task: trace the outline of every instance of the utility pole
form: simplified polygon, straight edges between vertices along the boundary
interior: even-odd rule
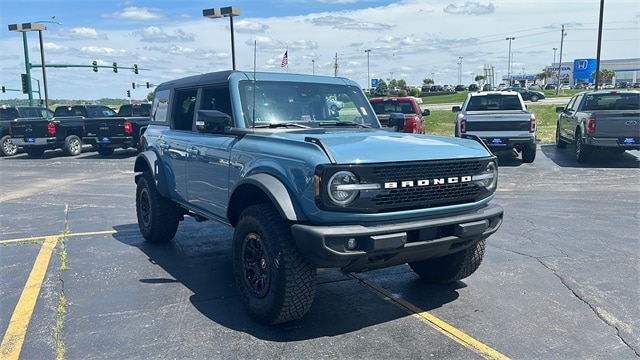
[[[594,84],[594,90],[598,91],[599,85],[600,60],[601,50],[602,30],[603,20],[604,4],[604,0],[601,0],[600,8],[599,21],[598,39],[597,44],[597,49],[596,70],[596,74]]]
[[[334,68],[334,77],[337,77],[338,75],[338,54],[337,51],[335,55]]]
[[[561,30],[561,37],[560,52],[559,56],[558,73],[557,75],[558,79],[558,83],[556,87],[556,96],[558,96],[560,87],[562,64],[562,63],[563,41],[565,36],[566,36],[564,28],[564,24],[563,23]]]

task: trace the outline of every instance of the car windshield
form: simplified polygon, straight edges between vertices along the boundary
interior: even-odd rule
[[[262,81],[255,83],[251,81],[241,81],[240,86],[240,94],[246,127],[283,127],[282,124],[298,124],[304,127],[314,127],[325,126],[339,122],[354,123],[376,128],[380,127],[377,119],[370,109],[370,105],[359,88],[345,85],[339,85],[293,82],[276,82]]]

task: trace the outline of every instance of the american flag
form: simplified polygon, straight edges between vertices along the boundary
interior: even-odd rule
[[[284,53],[281,65],[281,67],[284,67],[288,65],[288,50]]]

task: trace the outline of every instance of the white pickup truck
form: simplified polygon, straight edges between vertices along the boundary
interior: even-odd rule
[[[532,163],[535,159],[537,147],[536,130],[536,119],[534,114],[527,109],[519,93],[512,91],[501,91],[499,92],[476,92],[468,94],[462,106],[453,106],[452,111],[456,113],[455,126],[455,136],[474,135],[479,137],[492,151],[513,149],[521,153],[523,163]]]

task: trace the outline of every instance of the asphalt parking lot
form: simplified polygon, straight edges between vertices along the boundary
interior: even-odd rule
[[[358,274],[321,271],[315,302],[305,318],[271,328],[257,324],[245,312],[233,283],[230,242],[232,230],[210,222],[183,221],[173,242],[161,245],[146,244],[137,230],[133,173],[134,151],[117,150],[113,157],[104,158],[93,152],[70,158],[57,151],[46,152],[44,158],[28,158],[26,154],[0,159],[0,234],[0,332],[2,336],[2,358],[51,359],[62,349],[66,359],[470,359],[493,358],[534,359],[636,359],[640,358],[640,151],[620,155],[596,154],[592,163],[584,165],[574,162],[570,148],[557,151],[553,145],[541,145],[534,163],[524,164],[510,153],[500,154],[499,190],[494,201],[506,209],[502,228],[488,240],[485,260],[475,275],[454,284],[439,286],[423,284],[407,265]],[[31,313],[21,300],[37,289]],[[60,294],[64,294],[66,312],[59,317]],[[48,245],[51,251],[50,263],[42,264]],[[40,272],[41,282],[32,280]],[[60,237],[66,226],[69,232]]]

